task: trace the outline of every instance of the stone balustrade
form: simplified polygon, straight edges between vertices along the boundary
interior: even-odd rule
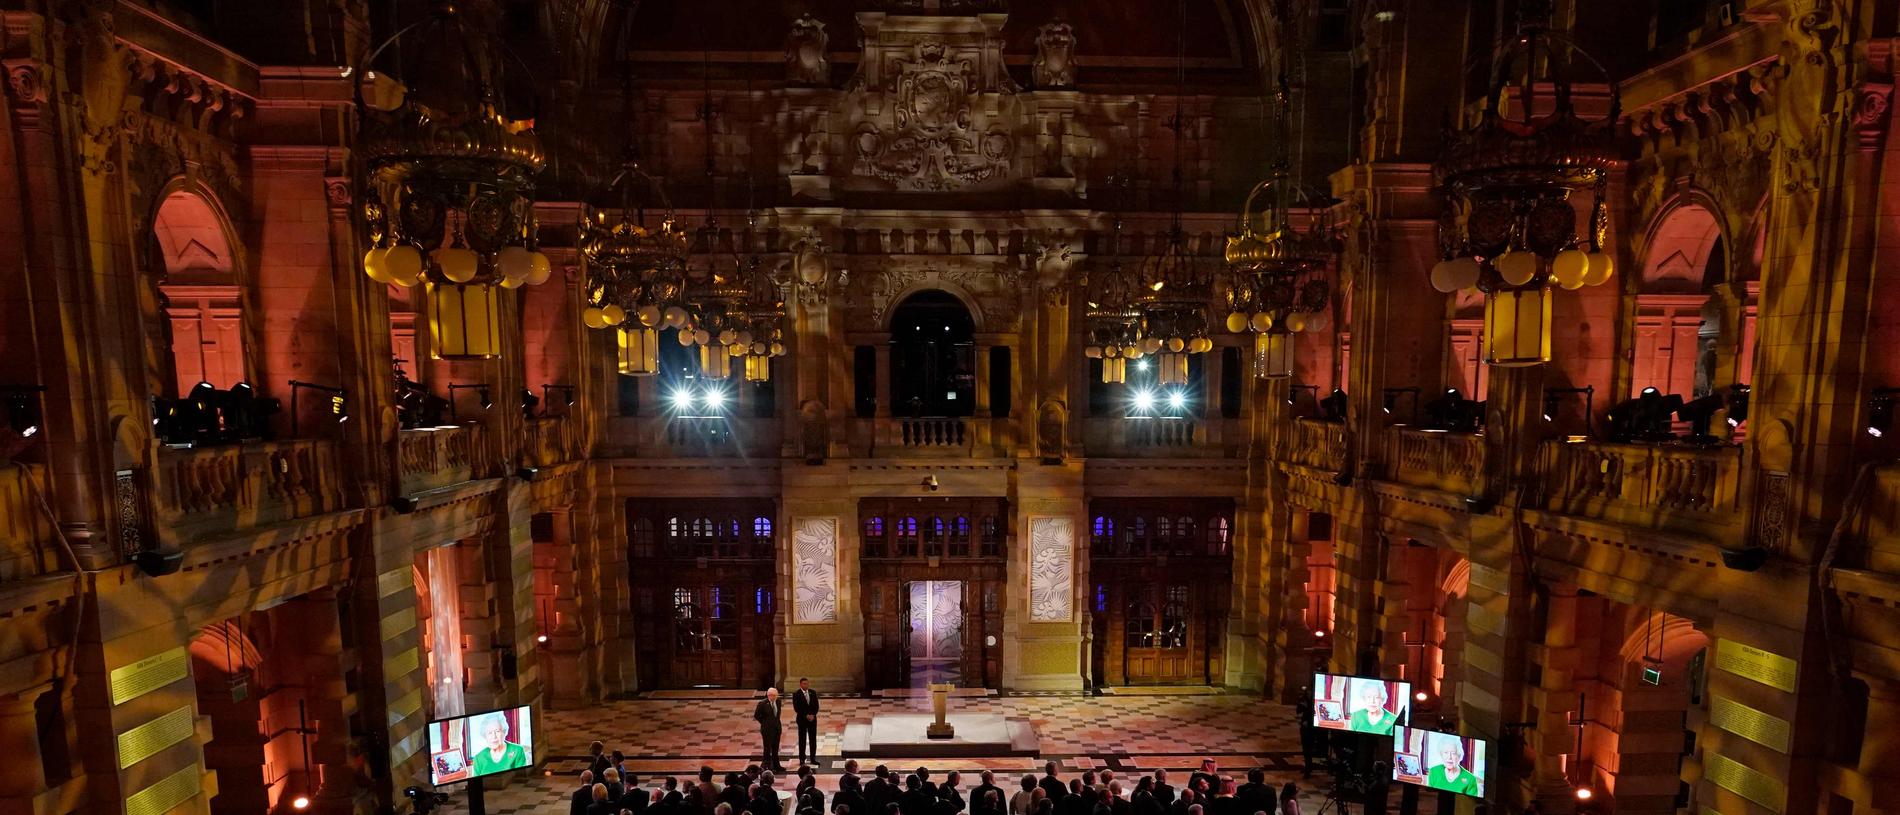
[[[1345,424],[1338,422],[1331,422],[1307,418],[1295,418],[1289,447],[1284,458],[1290,463],[1319,470],[1338,471],[1345,465],[1347,457]]]
[[[398,442],[398,465],[400,490],[405,495],[444,487],[487,476],[485,429],[472,424],[400,431]]]
[[[241,529],[313,516],[343,508],[345,491],[338,479],[345,470],[335,442],[324,438],[179,449],[164,448],[157,453],[158,483],[156,507],[159,534],[175,543]]]
[[[1440,490],[1465,496],[1482,494],[1485,450],[1483,437],[1477,434],[1455,433],[1395,426],[1383,429],[1381,436],[1381,459],[1387,480],[1411,486]]]
[[[39,503],[48,488],[46,468],[40,464],[0,463],[0,581],[7,581],[39,575],[58,567],[59,560],[54,552],[56,529]]]
[[[525,423],[522,445],[523,458],[533,466],[544,467],[562,463],[574,458],[571,423],[567,416],[535,418]]]
[[[1131,449],[1143,449],[1162,448],[1171,449],[1193,447],[1199,442],[1202,428],[1201,423],[1191,418],[1157,417],[1129,417],[1120,422],[1122,433],[1122,446]]]
[[[1694,447],[1552,440],[1543,444],[1540,460],[1545,508],[1554,512],[1647,528],[1702,535],[1722,541],[1733,537],[1741,527],[1739,504],[1741,448],[1736,446]]]

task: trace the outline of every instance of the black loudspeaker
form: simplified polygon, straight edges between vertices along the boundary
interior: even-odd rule
[[[177,573],[182,567],[183,555],[182,551],[169,551],[146,550],[134,554],[132,558],[135,565],[145,574],[152,577],[158,577]]]
[[[1747,549],[1735,550],[1723,550],[1722,555],[1723,562],[1726,567],[1739,571],[1748,572],[1758,571],[1766,563],[1768,556],[1768,550],[1758,547],[1752,547]]]

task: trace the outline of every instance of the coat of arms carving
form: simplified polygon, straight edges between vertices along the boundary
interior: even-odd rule
[[[1014,137],[997,123],[980,130],[972,109],[980,91],[973,59],[952,53],[941,43],[925,42],[915,46],[913,59],[897,61],[884,90],[894,102],[888,129],[870,121],[861,122],[855,137],[855,174],[879,179],[902,189],[922,191],[957,190],[1009,175],[1014,154]]]

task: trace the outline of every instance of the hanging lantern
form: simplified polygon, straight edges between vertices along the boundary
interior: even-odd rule
[[[712,380],[724,380],[730,376],[731,356],[723,345],[714,342],[700,345],[700,377]]]
[[[448,360],[490,359],[501,355],[501,326],[499,314],[499,286],[486,283],[439,283],[431,281],[428,285],[429,320],[432,356],[437,359]]]
[[[536,247],[537,227],[533,211],[534,177],[546,161],[531,118],[520,116],[501,98],[498,89],[509,86],[500,72],[502,50],[498,40],[462,16],[452,2],[435,2],[426,18],[383,43],[354,71],[360,130],[357,142],[369,170],[359,210],[367,230],[364,272],[376,282],[404,287],[426,283],[435,356],[445,359],[484,359],[500,355],[499,289],[545,281],[550,264]],[[390,66],[377,65],[388,54]]]
[[[769,381],[771,368],[771,357],[764,355],[748,355],[744,358],[744,375],[747,382],[761,383]]]
[[[1278,330],[1256,335],[1253,364],[1255,377],[1266,379],[1279,379],[1291,377],[1294,372],[1296,340],[1297,335],[1290,331]]]
[[[1501,288],[1488,293],[1485,300],[1483,344],[1485,361],[1489,364],[1505,367],[1521,367],[1538,365],[1550,360],[1551,291],[1546,285],[1521,288]]]
[[[1187,385],[1189,378],[1189,354],[1184,352],[1165,352],[1158,355],[1156,361],[1158,382],[1162,385]]]
[[[1118,356],[1116,357],[1102,359],[1102,383],[1107,384],[1124,385],[1126,381],[1126,358]]]
[[[1586,121],[1572,106],[1573,87],[1563,68],[1596,61],[1571,59],[1568,39],[1548,32],[1547,8],[1538,4],[1521,5],[1516,35],[1499,50],[1484,109],[1475,121],[1455,134],[1432,168],[1438,192],[1445,202],[1438,226],[1441,261],[1432,268],[1432,284],[1447,293],[1474,286],[1485,294],[1483,339],[1486,362],[1501,366],[1533,366],[1550,360],[1550,288],[1578,289],[1607,282],[1614,265],[1605,245],[1609,224],[1606,200],[1607,180],[1615,160],[1614,129],[1620,106],[1613,78],[1607,115]],[[1587,222],[1578,230],[1579,199],[1588,195]]]
[[[618,372],[623,375],[638,376],[652,375],[658,372],[658,330],[651,328],[628,328],[623,326],[616,331],[618,350]]]

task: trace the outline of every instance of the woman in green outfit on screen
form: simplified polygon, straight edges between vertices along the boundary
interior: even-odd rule
[[[1452,735],[1432,733],[1428,736],[1433,748],[1429,753],[1437,756],[1439,762],[1429,768],[1426,784],[1431,788],[1475,797],[1480,796],[1480,782],[1474,774],[1464,768],[1465,749],[1462,739]]]
[[[1388,697],[1387,685],[1384,681],[1375,679],[1352,679],[1351,684],[1351,697],[1358,703],[1350,715],[1349,729],[1358,732],[1379,735],[1390,735],[1398,717],[1387,709]]]
[[[522,745],[508,741],[508,723],[503,713],[497,712],[481,717],[477,722],[477,731],[483,739],[481,748],[473,755],[472,766],[474,775],[481,776],[527,766],[529,762],[528,753]]]

